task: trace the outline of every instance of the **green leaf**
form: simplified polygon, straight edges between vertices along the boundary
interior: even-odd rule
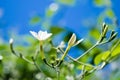
[[[37,16],[33,17],[30,21],[30,24],[34,24],[32,25],[38,24],[41,20],[39,16]]]
[[[106,60],[109,56],[110,55],[110,51],[107,51],[103,52],[97,55],[94,60],[95,65],[97,65],[101,63],[101,62]]]
[[[120,45],[114,49],[111,55],[113,57],[120,54]]]
[[[53,33],[55,35],[60,33],[64,31],[64,29],[60,27],[56,26],[51,26],[50,30],[52,34]]]
[[[100,31],[99,33],[98,29],[94,28],[92,30],[91,28],[90,35],[91,36],[95,39],[98,40],[100,35]]]
[[[55,12],[49,9],[47,9],[46,14],[47,17],[49,17],[53,16]]]
[[[102,58],[103,62],[105,60],[109,57],[110,54],[110,51],[107,51],[102,53],[103,55],[102,54]]]
[[[94,3],[98,5],[102,5],[103,4],[103,0],[94,0]]]
[[[74,5],[75,1],[76,0],[55,0],[58,2],[62,4],[68,5],[72,6],[70,5]]]
[[[109,0],[94,0],[95,5],[100,7],[103,6],[110,6],[111,5],[111,1]]]
[[[0,45],[0,50],[4,50],[8,48],[7,47],[6,45]]]
[[[94,68],[92,66],[90,63],[89,66],[84,66],[84,70],[88,71]],[[82,70],[83,66],[84,65],[79,65],[77,68],[81,70]]]
[[[106,15],[110,18],[114,18],[114,16],[115,18],[114,13],[112,9],[107,9],[106,11]]]
[[[45,64],[41,64],[40,67],[43,73],[49,77],[55,78],[56,76],[56,71],[52,68],[51,68]]]
[[[101,53],[97,55],[94,60],[94,64],[97,65],[101,63],[102,61],[102,59],[101,59],[103,55],[103,53],[102,55]]]

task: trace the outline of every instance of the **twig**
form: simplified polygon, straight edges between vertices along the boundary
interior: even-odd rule
[[[108,43],[108,41],[104,41],[106,42],[100,42],[102,43],[96,42],[96,44],[95,44],[85,52],[80,56],[74,60],[77,60],[75,61],[79,60],[79,59],[87,54],[93,49],[98,46]]]
[[[17,54],[14,49],[13,47],[13,43],[10,43],[10,47],[11,51],[14,55],[18,57],[31,64],[35,64],[33,62],[24,57],[21,53]]]
[[[73,61],[86,66],[93,67],[94,67],[94,66],[81,62],[73,58],[67,54],[66,56]],[[63,55],[64,51],[60,48],[58,48],[62,53]]]
[[[37,64],[33,56],[32,59],[36,68],[41,72],[42,72],[42,71]]]

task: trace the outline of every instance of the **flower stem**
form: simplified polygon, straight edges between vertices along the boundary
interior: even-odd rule
[[[60,80],[60,72],[58,68],[56,68],[57,74],[57,80]]]
[[[70,46],[68,46],[65,51],[61,59],[62,62],[63,60],[67,54],[70,49]]]
[[[45,57],[43,49],[43,44],[42,43],[44,42],[40,42],[40,52],[42,60],[46,58]]]

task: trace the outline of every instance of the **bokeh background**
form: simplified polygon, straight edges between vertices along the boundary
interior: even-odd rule
[[[40,75],[42,75],[35,67],[18,58],[11,53],[9,47],[9,38],[13,38],[15,42],[15,48],[17,51],[25,53],[24,55],[28,57],[32,56],[36,48],[36,43],[37,41],[33,38],[29,32],[29,31],[33,31],[46,30],[53,33],[53,37],[52,37],[54,45],[56,46],[62,41],[68,41],[68,39],[73,32],[77,35],[78,39],[83,38],[85,39],[84,42],[87,47],[83,46],[81,50],[81,45],[72,49],[69,54],[75,58],[79,56],[81,54],[88,48],[97,41],[98,37],[97,33],[101,30],[101,26],[103,22],[105,22],[109,25],[109,29],[111,30],[115,30],[119,32],[119,22],[120,16],[119,17],[120,11],[120,1],[118,0],[0,0],[0,80],[42,80]],[[110,64],[102,70],[95,73],[95,74],[98,75],[90,80],[119,80],[120,71],[119,64],[119,59],[116,59],[118,60]],[[107,50],[110,45],[107,45],[106,48]],[[88,61],[92,63],[92,59]],[[119,33],[118,34],[118,39],[119,37]],[[75,54],[72,53],[74,52]]]

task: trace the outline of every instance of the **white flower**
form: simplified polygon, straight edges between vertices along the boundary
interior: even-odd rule
[[[81,39],[77,41],[76,40],[76,35],[73,33],[68,43],[69,46],[76,46],[77,45],[85,39]]]
[[[40,41],[42,41],[47,39],[53,34],[51,33],[47,33],[47,31],[41,31],[41,30],[37,33],[33,31],[30,31],[30,32],[34,37]]]

